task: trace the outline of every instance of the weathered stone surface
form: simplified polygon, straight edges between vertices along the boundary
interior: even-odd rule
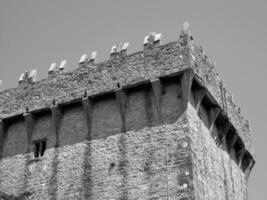
[[[222,81],[200,46],[194,45],[189,34],[182,31],[179,41],[163,45],[151,43],[145,46],[144,51],[129,55],[118,53],[111,56],[110,60],[97,64],[84,62],[78,69],[70,72],[51,74],[48,78],[36,83],[26,83],[0,93],[0,197],[20,199],[139,199],[204,199],[239,200],[247,198],[246,181],[255,162],[248,121],[242,116],[239,109],[233,102],[230,94],[222,86]],[[46,141],[45,155],[34,159],[35,141]]]
[[[86,194],[89,199],[154,199],[172,199],[185,197],[189,198],[193,198],[193,189],[191,161],[191,153],[188,140],[189,130],[187,123],[183,114],[174,124],[160,126],[152,128],[147,128],[137,131],[131,131],[114,135],[104,139],[93,140],[90,142],[83,142],[54,149],[47,150],[43,158],[37,159],[33,159],[33,154],[19,155],[2,159],[0,164],[1,178],[0,187],[2,192],[8,195],[20,196],[26,190],[31,199],[81,199]],[[84,176],[90,177],[90,184],[84,182]],[[184,146],[185,141],[189,146]],[[120,139],[124,134],[124,140]],[[90,152],[87,151],[90,145]],[[186,189],[184,184],[187,184]]]
[[[193,153],[193,166],[194,176],[193,176],[195,191],[196,199],[200,199],[211,200],[215,199],[224,200],[243,200],[247,199],[247,189],[246,180],[244,174],[236,162],[229,156],[228,152],[224,151],[221,147],[218,147],[211,136],[210,132],[204,124],[199,118],[193,107],[189,104],[187,112],[188,120],[189,121],[191,145]]]
[[[93,66],[87,66],[81,67],[73,71],[51,76],[39,82],[22,86],[4,91],[0,92],[0,113],[2,118],[24,113],[27,106],[30,110],[35,110],[48,107],[52,104],[53,98],[58,102],[64,102],[81,97],[86,89],[89,96],[113,89],[117,89],[117,82],[122,86],[136,83],[142,81],[177,72],[187,68],[191,66],[201,78],[205,85],[220,105],[221,103],[221,95],[220,84],[222,81],[218,75],[213,65],[206,58],[197,45],[192,44],[193,50],[189,51],[196,58],[192,66],[188,64],[188,52],[186,47],[181,46],[179,42],[174,42],[152,48],[149,51],[139,52],[100,63]],[[254,155],[254,151],[251,142],[251,136],[247,121],[240,112],[240,110],[231,99],[231,95],[227,91],[226,96],[228,108],[228,115],[234,124],[250,152]]]

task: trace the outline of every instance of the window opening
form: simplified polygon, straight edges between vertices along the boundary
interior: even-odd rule
[[[34,156],[35,158],[42,157],[44,155],[46,148],[46,140],[37,140],[39,141],[34,141]]]

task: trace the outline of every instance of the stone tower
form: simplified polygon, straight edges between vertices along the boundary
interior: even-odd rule
[[[249,124],[233,101],[232,95],[227,91],[222,80],[218,75],[213,64],[207,57],[202,46],[195,44],[186,23],[177,41],[162,45],[160,43],[161,34],[152,33],[145,37],[143,51],[127,55],[128,43],[112,49],[109,60],[99,63],[94,62],[96,52],[89,60],[86,55],[81,58],[78,69],[68,72],[64,72],[53,65],[50,69],[48,78],[37,82],[32,79],[27,71],[21,76],[18,87],[0,92],[0,199],[84,199],[105,200],[110,199],[119,200],[142,199],[219,200],[247,200],[247,181],[251,170],[255,163]]]

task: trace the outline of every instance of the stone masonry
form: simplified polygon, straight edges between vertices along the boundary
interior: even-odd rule
[[[208,58],[201,45],[195,44],[188,28],[184,25],[184,30],[180,33],[178,41],[160,45],[160,34],[153,33],[146,37],[143,51],[127,55],[127,45],[113,48],[109,60],[101,63],[94,63],[94,59],[82,58],[77,69],[69,72],[58,70],[50,71],[48,78],[35,82],[26,70],[17,87],[0,92],[0,199],[88,199],[105,200],[109,199],[124,200],[140,199],[221,200],[247,200],[247,181],[255,162],[255,157],[249,124],[233,101],[232,94],[227,90],[214,65]]]

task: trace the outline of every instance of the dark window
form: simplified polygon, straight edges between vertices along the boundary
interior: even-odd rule
[[[32,142],[34,143],[34,157],[36,158],[41,157],[43,156],[46,149],[46,140],[40,140]]]

